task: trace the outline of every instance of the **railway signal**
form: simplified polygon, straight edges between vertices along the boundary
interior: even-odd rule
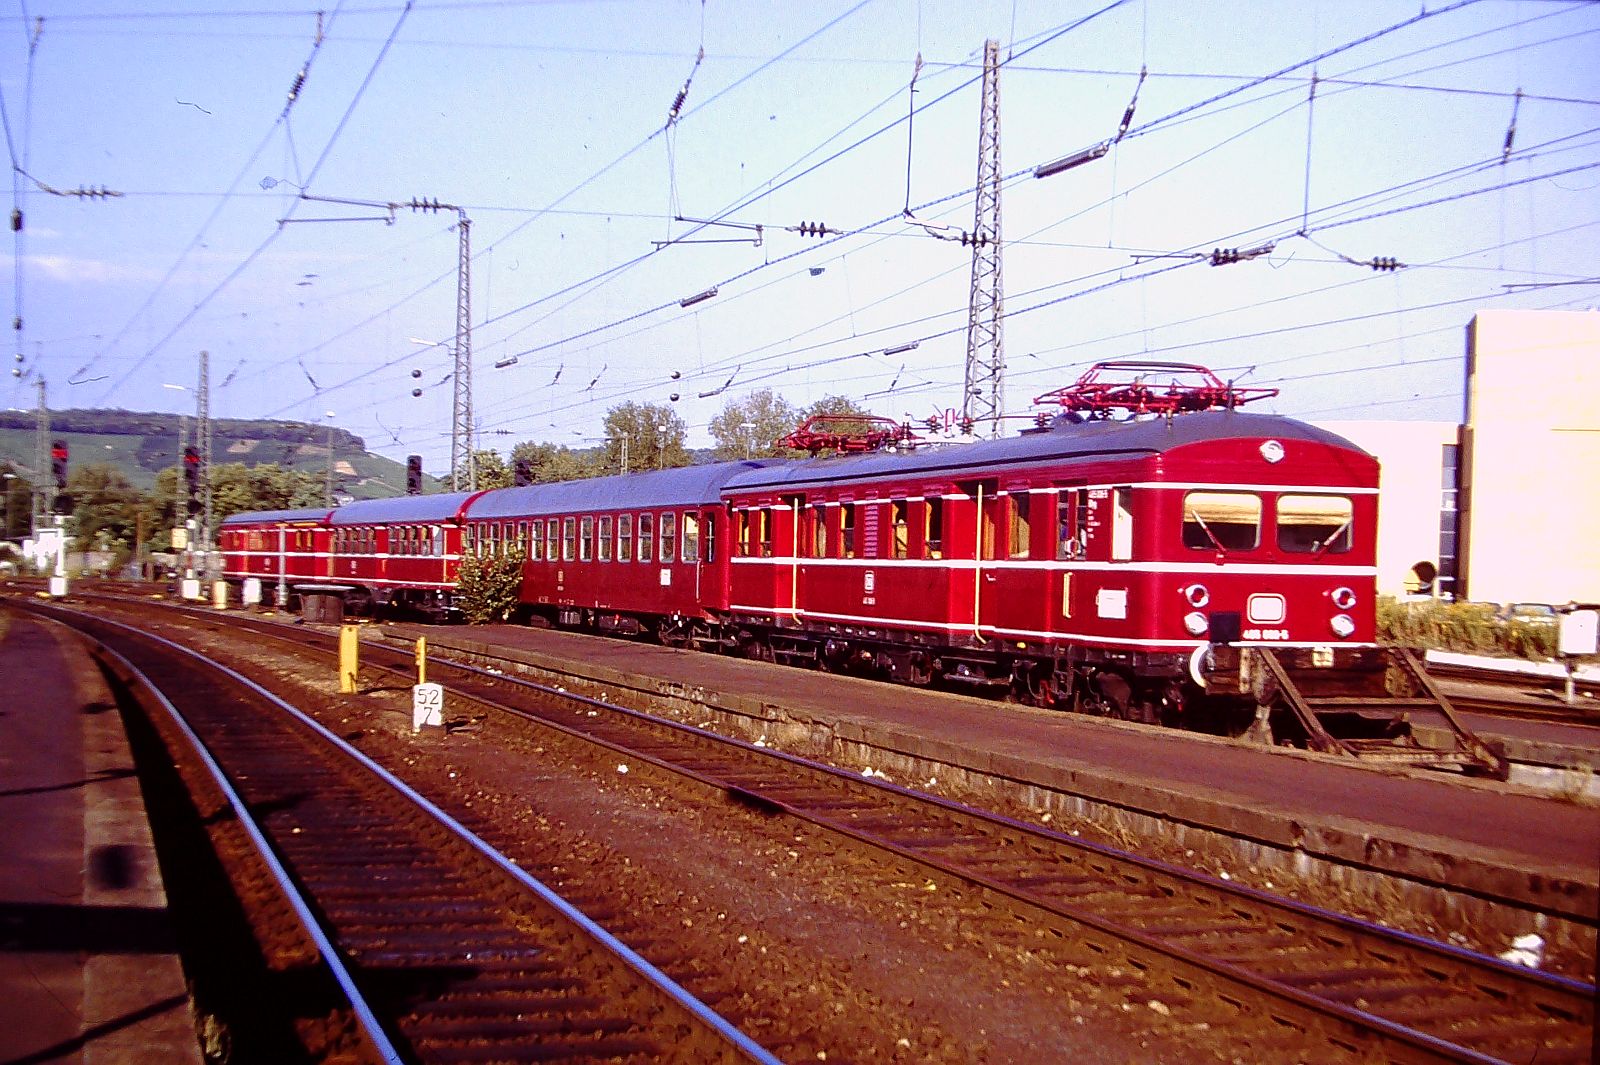
[[[198,449],[192,446],[185,446],[183,454],[183,470],[186,488],[187,512],[192,517],[198,513],[200,508],[199,494],[200,460]]]
[[[407,457],[406,495],[419,495],[422,491],[422,460],[420,455],[411,455]]]
[[[531,460],[524,458],[516,458],[513,463],[514,486],[521,487],[533,484],[533,470]]]
[[[66,487],[68,471],[69,449],[66,442],[58,439],[52,442],[51,453],[52,470],[56,491],[63,491]]]

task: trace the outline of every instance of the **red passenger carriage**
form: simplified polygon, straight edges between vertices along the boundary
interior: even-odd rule
[[[218,545],[222,554],[224,579],[238,586],[251,579],[258,581],[263,601],[286,605],[296,593],[293,589],[304,583],[326,579],[331,559],[329,523],[332,508],[316,507],[235,514],[224,520],[218,529]]]

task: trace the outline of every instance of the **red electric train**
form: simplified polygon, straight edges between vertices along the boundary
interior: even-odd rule
[[[524,487],[354,503],[334,510],[235,515],[221,526],[226,579],[272,581],[288,595],[338,595],[356,610],[402,606],[449,613],[461,555],[519,552],[523,559],[521,601],[526,620],[625,634],[806,666],[886,675],[902,682],[976,688],[1032,702],[1124,719],[1262,736],[1331,751],[1500,772],[1504,762],[1464,730],[1411,656],[1375,645],[1377,460],[1340,437],[1290,418],[1241,412],[1236,406],[1262,392],[1225,386],[1199,367],[1141,363],[1099,365],[1072,387],[1044,398],[1063,412],[1013,438],[915,447],[902,429],[854,435],[802,429],[789,442],[835,453],[799,459],[736,462]],[[1457,740],[1446,749],[1423,751],[1410,736],[1404,714],[1423,706],[1440,711]]]

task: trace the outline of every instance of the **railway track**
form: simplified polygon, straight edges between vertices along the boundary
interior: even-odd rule
[[[764,1062],[778,1061],[553,892],[499,855],[439,808],[293,706],[225,666],[165,639],[111,621],[75,615],[69,622],[101,642],[95,652],[120,679],[168,716],[246,831],[282,900],[295,914],[342,994],[365,1060],[388,1062],[538,1061],[599,1062]]]
[[[1331,1053],[1405,1061],[1581,1063],[1591,1061],[1594,1037],[1594,987],[1581,982],[1511,966],[1497,959],[1405,934],[770,750],[469,666],[451,665],[452,691],[622,755],[635,765],[826,832],[843,844],[976,897],[1004,924],[1049,936],[1065,953],[1137,985],[1137,991],[1215,1027],[1266,1021],[1279,1032],[1285,1051],[1325,1045]],[[302,629],[251,622],[261,632],[326,651],[331,638]],[[408,653],[391,651],[391,668],[403,674],[411,667]],[[383,653],[371,647],[365,664],[375,667]]]

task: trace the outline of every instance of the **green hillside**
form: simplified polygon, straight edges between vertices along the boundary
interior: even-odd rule
[[[141,491],[152,489],[158,471],[179,464],[179,415],[117,410],[76,409],[50,412],[50,439],[68,443],[71,465],[103,464],[113,466]],[[326,474],[329,458],[330,429],[301,422],[222,419],[213,421],[213,464],[237,462],[250,466],[274,463],[320,477]],[[335,492],[358,500],[404,494],[405,464],[366,451],[363,439],[338,428],[331,429]],[[26,476],[35,475],[35,413],[12,411],[0,413],[0,463],[10,462]],[[425,492],[437,492],[445,487],[433,477],[425,477]],[[192,444],[193,418],[188,421]]]

